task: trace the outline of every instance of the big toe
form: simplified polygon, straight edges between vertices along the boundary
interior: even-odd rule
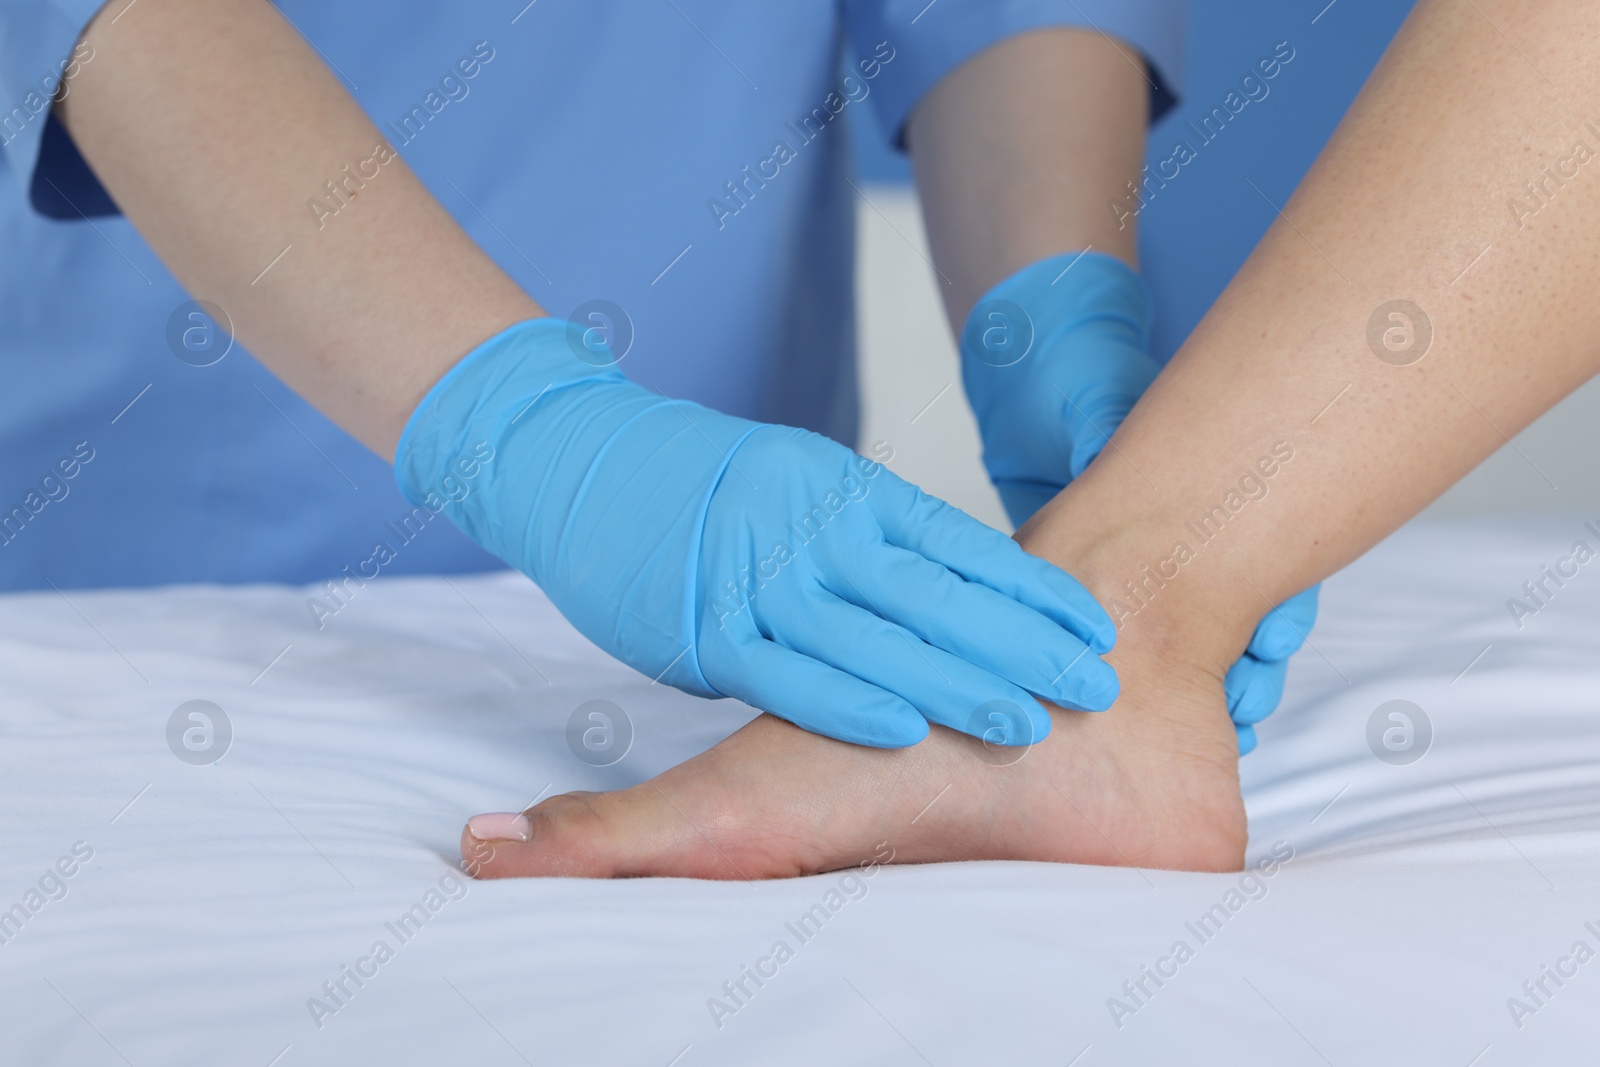
[[[492,813],[475,816],[462,829],[461,848],[464,869],[475,878],[491,878],[542,876],[609,877],[614,873],[610,824],[605,805],[597,802],[603,794],[575,793],[553,797],[522,813]]]
[[[463,829],[461,843],[464,870],[480,879],[519,877],[567,877],[600,878],[652,876],[734,879],[749,877],[713,843],[709,835],[652,783],[614,793],[574,792],[553,797],[520,814],[505,813],[475,816]]]

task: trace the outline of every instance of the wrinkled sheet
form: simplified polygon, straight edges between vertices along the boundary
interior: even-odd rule
[[[23,907],[0,931],[0,1063],[25,1065],[642,1064],[1482,1064],[1593,1062],[1600,1029],[1600,826],[1600,561],[1586,563],[1518,626],[1506,601],[1591,534],[1577,519],[1533,522],[1410,526],[1327,584],[1313,645],[1295,659],[1285,702],[1244,764],[1254,859],[1281,858],[1259,879],[1022,863],[976,863],[883,869],[802,942],[787,926],[840,886],[838,875],[776,883],[456,881],[456,841],[463,818],[481,810],[517,810],[542,792],[631,785],[705,748],[751,717],[747,707],[680,695],[611,662],[571,630],[522,576],[374,581],[316,626],[306,602],[318,589],[198,587],[0,597],[0,908]],[[569,715],[591,699],[624,709],[635,731],[628,755],[605,768],[577,759],[566,738]],[[193,699],[215,702],[232,726],[225,756],[211,764],[183,762],[167,739],[173,710]],[[1420,761],[1396,764],[1375,757],[1367,726],[1376,708],[1396,699],[1424,709],[1433,737]],[[723,990],[783,939],[793,954],[736,1003]],[[350,966],[370,973],[331,1009],[324,989]]]

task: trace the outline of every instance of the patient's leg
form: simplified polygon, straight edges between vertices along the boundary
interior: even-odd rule
[[[1123,619],[1119,645],[1109,657],[1123,680],[1123,696],[1107,714],[1056,713],[1053,735],[1008,767],[977,743],[942,730],[903,753],[850,748],[763,717],[705,754],[631,791],[551,800],[530,811],[530,841],[498,844],[488,857],[464,834],[465,852],[481,874],[682,874],[726,878],[782,875],[850,865],[892,848],[898,861],[1007,857],[1221,869],[1239,864],[1245,830],[1220,679],[1266,608],[1342,566],[1415,512],[1519,428],[1595,372],[1600,305],[1591,295],[1600,260],[1600,139],[1580,105],[1600,98],[1600,25],[1587,0],[1423,2],[1280,222],[1095,465],[1022,532],[1024,546],[1071,569]]]

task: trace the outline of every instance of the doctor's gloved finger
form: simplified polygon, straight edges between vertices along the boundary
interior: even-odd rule
[[[1246,653],[1230,669],[1225,678],[1225,689],[1231,719],[1237,724],[1250,725],[1262,721],[1275,710],[1282,697],[1287,671],[1288,660],[1263,661]]]
[[[1105,610],[1076,578],[1042,559],[1029,554],[1008,537],[951,506],[922,492],[885,470],[878,475],[887,481],[867,497],[887,541],[942,565],[971,582],[984,585],[1036,610],[1084,641],[1097,653],[1108,652],[1115,642],[1116,627]]]
[[[772,640],[897,695],[919,711],[927,720],[978,737],[993,726],[979,711],[1000,702],[1015,709],[1010,715],[1019,721],[1011,743],[1028,744],[1045,738],[1052,724],[1042,705],[1021,688],[965,660],[925,643],[905,629],[822,591],[807,596],[804,609],[786,612],[779,624],[773,626]]]
[[[928,722],[912,705],[890,692],[805,655],[760,638],[752,638],[738,645],[733,661],[710,670],[717,691],[786,720],[803,729],[849,743],[880,748],[901,748],[916,744],[928,735]]]
[[[1106,710],[1119,692],[1116,672],[1078,639],[1038,612],[986,586],[966,581],[947,569],[912,552],[890,545],[857,556],[858,565],[822,576],[823,583],[840,598],[900,626],[925,642],[1051,701],[1089,710]]]
[[[1263,660],[1279,660],[1286,659],[1301,648],[1314,624],[1317,612],[1320,586],[1313,587],[1286,600],[1267,615],[1258,626],[1248,648],[1248,652]]]
[[[1240,757],[1254,750],[1258,744],[1257,734],[1253,726],[1245,725],[1235,725]]]

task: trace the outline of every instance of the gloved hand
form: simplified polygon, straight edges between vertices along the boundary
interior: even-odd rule
[[[449,515],[474,540],[530,576],[574,626],[607,652],[653,678],[703,696],[733,696],[811,731],[880,748],[912,745],[927,735],[929,720],[1003,744],[1028,744],[1047,735],[1051,720],[1030,693],[1086,710],[1104,710],[1118,693],[1115,672],[1098,657],[1115,641],[1112,620],[1079,582],[981,523],[916,489],[882,467],[814,433],[726,416],[689,402],[668,400],[623,378],[601,338],[561,319],[536,319],[511,327],[471,352],[432,388],[409,419],[396,451],[396,478],[408,499]]]
[[[1251,752],[1258,744],[1254,726],[1274,711],[1282,697],[1289,658],[1302,646],[1315,621],[1320,587],[1318,584],[1290,598],[1271,611],[1258,626],[1246,651],[1224,677],[1230,714],[1235,724],[1241,755]]]
[[[1149,354],[1152,309],[1149,291],[1136,271],[1111,256],[1089,252],[1048,258],[1018,272],[983,296],[969,315],[960,340],[963,381],[981,430],[985,464],[1013,523],[1019,526],[1083,471],[1099,453],[1161,368]],[[1254,725],[1272,712],[1281,698],[1288,657],[1301,646],[1315,619],[1317,591],[1315,586],[1267,613],[1244,655],[1226,675],[1227,701],[1238,732],[1241,755],[1256,747]]]

